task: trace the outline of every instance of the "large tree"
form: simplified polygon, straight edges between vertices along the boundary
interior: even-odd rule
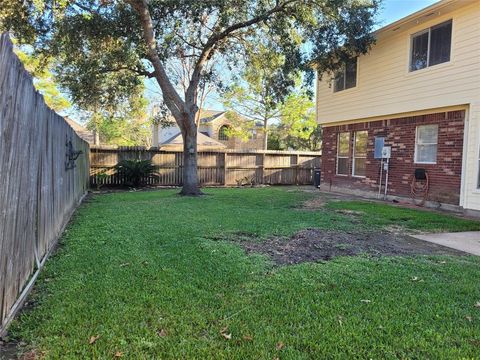
[[[127,146],[140,146],[151,147],[151,137],[152,139],[151,128],[153,121],[147,110],[147,101],[141,93],[132,96],[125,102],[116,106],[114,112],[105,111],[105,108],[101,112],[87,114],[87,128],[97,132],[101,143],[110,145]]]
[[[277,52],[272,44],[262,42],[256,44],[252,44],[247,47],[247,58],[244,70],[236,82],[229,86],[223,94],[223,104],[229,110],[255,123],[261,124],[263,128],[263,139],[264,149],[267,150],[268,136],[268,127],[272,121],[278,118],[280,114],[280,105],[284,98],[293,86],[297,76],[296,71],[290,71],[285,75],[284,70],[286,59],[282,53]],[[232,131],[237,131],[237,134],[231,134],[238,136],[245,130],[244,127],[238,126]],[[300,44],[299,40],[296,41]]]
[[[244,138],[251,132],[252,124],[261,124],[263,128],[263,138],[264,150],[268,149],[269,135],[274,129],[277,133],[276,137],[288,138],[292,140],[299,139],[306,140],[316,126],[313,103],[310,99],[311,92],[301,88],[301,76],[300,69],[287,72],[284,71],[287,60],[283,54],[276,52],[271,44],[263,42],[249,45],[244,70],[234,83],[223,92],[223,102],[225,107],[245,120],[241,126],[236,126],[230,131],[231,135]],[[301,37],[295,33],[291,34],[297,38],[297,43],[301,45]]]
[[[143,81],[142,77],[155,78],[162,92],[163,100],[178,124],[184,140],[184,174],[182,194],[199,194],[197,170],[197,129],[195,118],[198,108],[198,90],[203,78],[208,75],[205,70],[210,62],[221,57],[226,66],[225,71],[239,64],[245,52],[245,45],[268,39],[268,43],[286,58],[283,71],[287,75],[301,67],[315,63],[321,73],[335,71],[347,59],[367,51],[373,40],[371,31],[374,24],[373,17],[378,5],[376,0],[122,0],[3,0],[0,4],[0,27],[13,32],[20,41],[31,43],[37,51],[53,55],[61,67],[60,76],[66,76],[63,84],[69,88],[74,100],[77,92],[88,93],[90,89],[102,88],[108,94],[99,94],[92,92],[91,96],[100,96],[109,101],[115,101]],[[188,85],[184,93],[179,93],[166,69],[170,61],[180,58],[194,58]],[[110,82],[108,88],[91,86],[104,81]],[[292,33],[299,34],[302,40],[300,44]]]
[[[313,102],[304,92],[294,92],[289,94],[280,106],[280,115],[277,123],[272,131],[278,142],[279,149],[288,149],[316,151],[320,150],[321,140],[321,127],[316,123],[315,112],[315,107]]]

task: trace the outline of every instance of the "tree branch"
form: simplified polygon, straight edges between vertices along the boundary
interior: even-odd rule
[[[273,14],[284,11],[288,5],[299,0],[287,0],[283,2],[277,0],[276,5],[271,9],[249,20],[231,25],[219,33],[213,34],[211,36],[204,47],[198,59],[194,69],[186,95],[185,100],[186,104],[190,106],[195,106],[198,85],[204,65],[214,50],[216,44],[226,38],[231,34],[236,31],[267,20]]]
[[[199,46],[189,41],[182,36],[182,35],[177,32],[175,32],[175,35],[182,41],[189,46],[193,48],[198,50],[202,50],[203,49]]]
[[[130,71],[142,76],[149,78],[155,77],[155,72],[149,72],[144,70],[132,68],[125,66],[124,67],[110,68],[103,68],[98,71],[98,72],[102,74],[105,73],[115,72],[124,71],[122,70]]]
[[[186,111],[185,107],[185,103],[178,94],[167,75],[164,67],[158,55],[152,19],[148,7],[148,0],[124,0],[128,3],[137,11],[143,29],[144,37],[147,47],[147,56],[154,68],[155,77],[161,89],[165,103],[176,119],[182,118]],[[178,124],[183,133],[185,129],[185,124],[178,122]]]

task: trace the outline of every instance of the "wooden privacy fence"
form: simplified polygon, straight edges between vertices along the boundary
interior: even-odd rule
[[[320,166],[321,153],[317,152],[265,151],[216,150],[218,151],[198,152],[198,169],[200,184],[209,186],[236,185],[240,181],[252,181],[257,184],[286,185],[312,184],[313,169]],[[90,181],[92,186],[102,185],[113,186],[122,184],[123,180],[114,172],[114,167],[120,160],[142,160],[151,159],[157,170],[156,176],[146,179],[146,183],[150,185],[177,186],[182,185],[183,171],[183,153],[179,151],[166,151],[155,148],[130,147],[92,146],[90,154],[91,172]]]
[[[50,251],[56,242],[70,216],[86,192],[88,187],[89,151],[88,144],[79,138],[62,117],[47,107],[41,95],[34,90],[31,77],[13,52],[11,43],[6,33],[0,36],[0,337],[28,293]],[[81,150],[77,160],[73,160],[76,155],[72,150]]]

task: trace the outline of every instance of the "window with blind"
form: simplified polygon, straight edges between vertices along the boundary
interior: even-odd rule
[[[448,21],[424,30],[413,35],[411,43],[410,71],[416,71],[431,66],[450,61],[452,30],[452,20]]]
[[[352,60],[345,63],[343,67],[335,74],[334,85],[334,92],[336,92],[344,90],[355,87],[357,82],[357,58]]]
[[[348,132],[338,133],[337,159],[337,175],[349,175],[349,159],[350,133]]]
[[[353,162],[352,167],[352,176],[365,177],[366,175],[366,165],[367,151],[368,131],[356,131],[354,134]]]
[[[438,132],[438,125],[424,125],[422,126],[417,126],[416,131],[415,154],[415,163],[435,164],[437,161]]]

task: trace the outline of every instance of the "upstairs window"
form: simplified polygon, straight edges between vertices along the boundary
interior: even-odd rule
[[[415,163],[435,164],[437,160],[438,129],[438,125],[424,125],[416,128],[415,156]]]
[[[417,33],[412,36],[411,45],[410,71],[416,71],[431,66],[450,61],[452,28],[452,21],[450,20]]]
[[[344,64],[342,68],[336,73],[334,81],[334,92],[345,90],[356,86],[357,78],[357,58],[354,59]]]
[[[350,141],[350,132],[343,132],[338,134],[337,158],[337,175],[349,175],[349,163]]]

